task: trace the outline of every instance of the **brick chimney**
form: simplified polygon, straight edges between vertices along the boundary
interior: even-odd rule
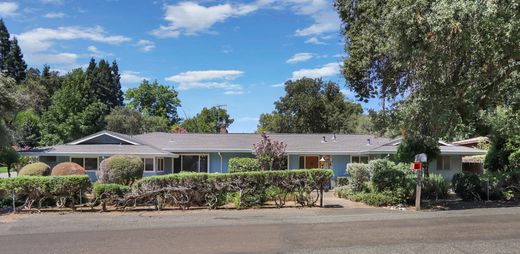
[[[228,134],[227,125],[226,120],[221,118],[220,118],[218,122],[217,123],[217,133],[220,134]]]

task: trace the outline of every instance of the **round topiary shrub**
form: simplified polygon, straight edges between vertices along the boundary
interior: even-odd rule
[[[50,166],[42,162],[35,162],[37,163],[32,163],[22,167],[18,174],[18,176],[46,176],[50,175],[51,171],[51,170]]]
[[[144,169],[142,160],[139,156],[120,155],[116,155],[101,161],[99,169],[97,172],[97,178],[100,183],[113,183],[127,185],[131,185],[136,180],[142,178]]]
[[[82,175],[86,174],[86,172],[84,168],[78,164],[73,162],[63,162],[58,164],[52,169],[51,174],[53,176],[77,175]]]

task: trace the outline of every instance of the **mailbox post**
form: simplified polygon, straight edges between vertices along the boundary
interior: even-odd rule
[[[415,157],[415,161],[412,165],[412,169],[416,171],[417,172],[416,189],[416,198],[415,203],[416,207],[416,211],[420,211],[421,207],[421,198],[422,178],[422,164],[427,162],[427,158],[426,154],[422,153],[421,154],[417,154]]]

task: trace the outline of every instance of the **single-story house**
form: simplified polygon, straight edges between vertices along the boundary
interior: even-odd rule
[[[261,134],[178,134],[157,132],[131,136],[109,131],[102,131],[66,144],[34,149],[24,152],[25,155],[38,156],[39,160],[53,166],[61,162],[74,162],[83,166],[87,171],[90,177],[95,181],[95,174],[102,160],[112,155],[124,154],[140,156],[143,160],[145,176],[166,174],[187,171],[218,173],[227,173],[229,159],[235,157],[254,157],[254,144],[261,140]],[[330,168],[334,171],[334,177],[346,175],[348,163],[367,163],[371,160],[395,155],[400,141],[369,135],[325,134],[267,134],[271,139],[280,141],[286,144],[287,162],[287,169]],[[442,175],[449,179],[457,172],[462,170],[462,156],[484,154],[482,150],[439,142],[441,155],[429,164],[430,172]]]

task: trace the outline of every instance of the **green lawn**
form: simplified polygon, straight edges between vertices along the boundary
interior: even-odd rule
[[[7,173],[7,167],[0,167],[0,173]]]

